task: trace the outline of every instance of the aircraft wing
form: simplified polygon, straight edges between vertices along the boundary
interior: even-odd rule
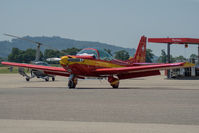
[[[1,62],[1,64],[11,66],[15,66],[20,67],[33,69],[40,70],[47,74],[57,75],[62,76],[67,76],[68,78],[69,74],[65,69],[61,67],[57,67],[45,66],[40,65],[26,64],[22,63],[6,62]]]
[[[172,69],[183,67],[191,67],[195,65],[190,63],[180,62],[182,63],[175,63],[159,64],[152,65],[136,66],[129,67],[113,68],[103,68],[97,69],[94,71],[98,74],[103,75],[110,75],[117,74],[115,75],[124,74],[129,74],[133,73],[146,72],[159,70]]]

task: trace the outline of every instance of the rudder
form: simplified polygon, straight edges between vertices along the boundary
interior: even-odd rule
[[[142,63],[146,62],[146,45],[147,37],[143,36],[141,38],[138,46],[135,54],[133,58],[132,58],[128,60],[132,63]]]

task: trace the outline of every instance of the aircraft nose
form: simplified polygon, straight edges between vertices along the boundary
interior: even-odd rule
[[[64,57],[61,57],[60,64],[65,65],[69,64],[68,63],[68,58],[70,57],[66,56],[62,56]]]
[[[68,65],[70,63],[74,63],[83,62],[84,60],[85,59],[77,58],[74,56],[63,56],[62,58],[61,56],[60,64],[64,65]]]

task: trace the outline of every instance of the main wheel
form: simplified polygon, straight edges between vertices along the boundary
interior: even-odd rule
[[[45,79],[46,82],[50,80],[49,79],[48,77],[46,78]]]
[[[118,88],[119,87],[119,83],[118,85],[112,85],[112,88]]]
[[[71,89],[76,87],[76,84],[71,80],[69,80],[68,83],[68,88]]]
[[[55,81],[55,77],[52,77],[52,81]]]
[[[111,77],[108,77],[108,81],[112,87],[113,88],[118,88],[119,86],[119,79],[113,77],[113,76],[109,76]]]
[[[27,78],[26,77],[26,81],[29,81],[31,79]]]

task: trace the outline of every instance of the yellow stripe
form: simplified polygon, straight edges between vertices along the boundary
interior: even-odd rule
[[[68,57],[67,56],[63,56],[60,61],[60,64],[67,65],[68,64],[69,65],[76,64],[80,64],[94,66],[101,67],[105,67],[109,68],[114,67],[123,67],[123,66],[107,62],[94,60],[87,59],[83,59],[85,60],[81,62],[69,62],[67,61]]]
[[[186,63],[182,66],[185,67],[191,67],[195,66],[195,64],[187,62],[184,62]]]

